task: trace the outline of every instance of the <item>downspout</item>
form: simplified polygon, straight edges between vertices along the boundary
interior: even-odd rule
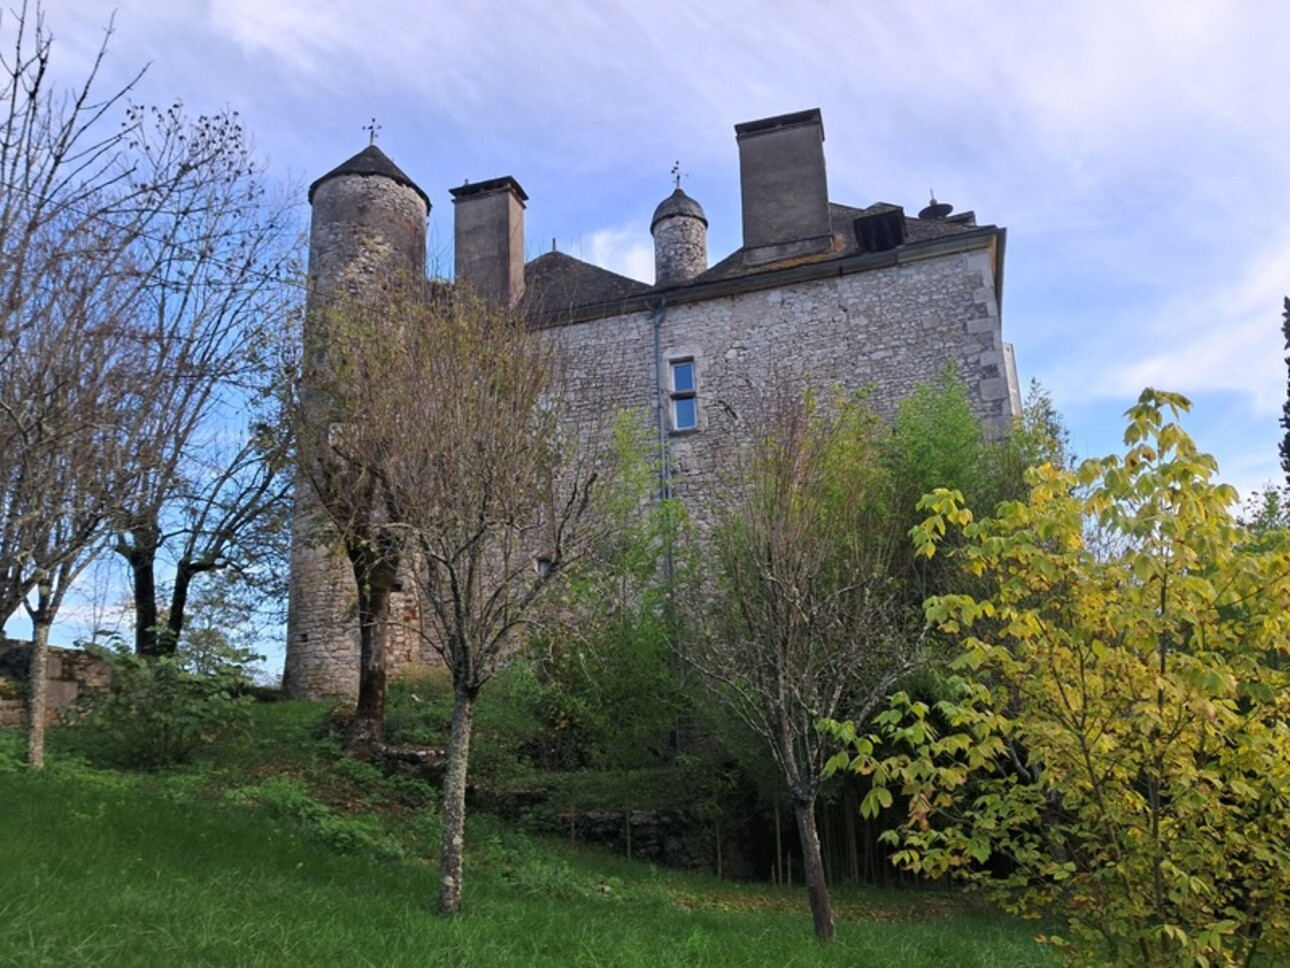
[[[666,387],[663,366],[661,339],[661,328],[665,313],[666,303],[665,297],[661,297],[651,306],[652,316],[654,360],[656,379],[656,398],[655,405],[656,413],[659,486],[658,497],[661,502],[671,497],[670,480],[670,462],[667,443],[667,424]]]
[[[667,425],[667,386],[663,368],[661,330],[666,308],[666,298],[661,296],[652,304],[647,304],[652,311],[653,344],[656,381],[656,418],[659,470],[659,501],[667,501],[671,496],[671,480]],[[674,537],[671,529],[667,528],[664,538],[663,561],[667,608],[664,627],[669,627],[673,648],[668,651],[673,655],[678,655],[676,634]],[[674,721],[672,738],[674,749],[682,749],[682,731],[681,714],[678,709]]]

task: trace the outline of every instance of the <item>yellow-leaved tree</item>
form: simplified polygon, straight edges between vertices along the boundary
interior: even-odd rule
[[[1235,491],[1215,481],[1216,465],[1175,422],[1187,399],[1148,389],[1129,412],[1125,454],[1086,462],[1073,473],[1044,466],[1031,471],[1029,500],[1002,504],[992,519],[976,520],[957,494],[942,490],[923,498],[927,518],[913,533],[921,555],[948,554],[989,593],[934,597],[925,604],[928,621],[961,643],[948,699],[932,707],[898,695],[870,729],[847,722],[832,727],[848,746],[832,763],[870,776],[874,785],[864,808],[871,814],[898,793],[909,799],[909,819],[891,836],[897,864],[935,876],[949,872],[986,885],[1015,913],[1060,924],[1044,939],[1063,948],[1071,963],[1131,965],[1285,964],[1290,936],[1290,535],[1276,529],[1253,533],[1234,518]]]

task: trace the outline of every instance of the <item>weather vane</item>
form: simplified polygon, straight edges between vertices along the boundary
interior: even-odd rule
[[[363,126],[363,129],[369,133],[369,145],[375,145],[379,131],[381,130],[381,127],[373,116],[369,124]]]
[[[681,183],[682,177],[688,177],[688,173],[682,172],[679,160],[676,160],[671,169],[671,174],[674,180],[675,188],[679,190],[681,187]]]

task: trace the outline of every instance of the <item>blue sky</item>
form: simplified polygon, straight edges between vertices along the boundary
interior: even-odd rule
[[[1242,491],[1279,479],[1278,421],[1287,383],[1280,328],[1281,300],[1290,287],[1290,6],[1275,0],[1070,0],[1061,4],[1004,0],[623,2],[380,0],[119,0],[102,83],[104,92],[148,63],[135,97],[147,104],[181,98],[191,112],[239,109],[275,179],[296,184],[305,219],[303,186],[367,144],[363,126],[376,117],[381,148],[430,195],[432,263],[451,267],[451,187],[508,173],[530,194],[525,224],[530,258],[551,246],[649,282],[652,272],[649,215],[671,188],[669,169],[680,159],[687,189],[707,210],[712,263],[740,244],[735,123],[811,107],[823,110],[831,199],[856,206],[887,200],[916,213],[929,193],[1008,229],[1003,332],[1015,346],[1023,383],[1035,377],[1053,394],[1082,457],[1117,450],[1124,412],[1145,384],[1180,391],[1195,401],[1188,427]],[[45,14],[55,37],[55,74],[79,77],[101,38],[110,6],[98,0],[50,0]]]

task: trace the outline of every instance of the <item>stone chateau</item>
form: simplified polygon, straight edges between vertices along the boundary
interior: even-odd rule
[[[633,409],[658,432],[672,492],[700,509],[727,447],[745,436],[759,386],[773,379],[821,387],[870,388],[876,408],[889,411],[899,398],[954,360],[986,425],[1002,427],[1021,409],[1012,348],[1001,337],[1001,306],[1005,231],[934,201],[914,217],[884,201],[859,208],[833,202],[828,197],[822,114],[812,110],[735,125],[742,198],[742,247],[709,265],[704,209],[678,187],[654,212],[655,280],[652,286],[553,251],[525,263],[524,214],[528,197],[515,178],[507,176],[453,187],[456,280],[496,303],[514,308],[556,342],[570,419],[587,426],[607,426],[606,415]],[[311,184],[310,299],[315,300],[343,281],[388,271],[425,273],[428,196],[373,144]],[[285,683],[294,696],[353,695],[358,691],[358,638],[352,615],[355,583],[343,557],[320,541],[310,494],[297,494]],[[393,670],[431,660],[415,633],[416,607],[409,597],[394,596],[389,654]]]

